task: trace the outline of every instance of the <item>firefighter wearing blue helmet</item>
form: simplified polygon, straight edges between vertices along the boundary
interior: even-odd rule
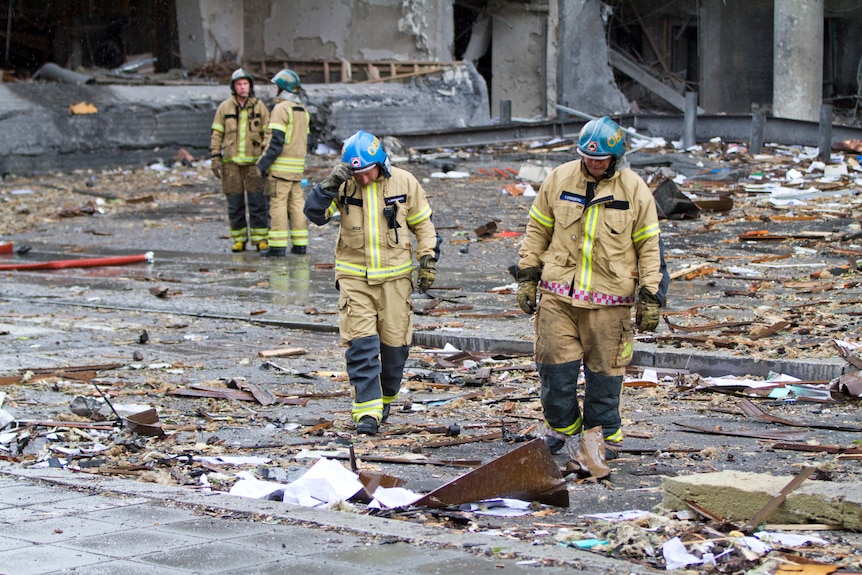
[[[391,405],[398,395],[412,337],[412,306],[414,245],[410,236],[415,236],[415,254],[419,264],[415,288],[422,294],[434,283],[439,245],[425,191],[415,177],[405,170],[392,166],[379,138],[360,130],[343,143],[341,160],[321,182],[313,187],[305,201],[305,216],[316,225],[325,225],[339,212],[340,223],[335,252],[335,280],[339,293],[339,331],[342,344],[346,346],[345,357],[347,373],[355,392],[351,412],[358,433],[373,435],[388,418]]]
[[[542,384],[541,397],[546,426],[544,440],[553,454],[564,448],[567,438],[580,435],[581,431],[600,426],[606,442],[617,443],[623,439],[619,406],[623,375],[633,353],[632,306],[636,306],[635,326],[642,331],[655,331],[659,320],[659,296],[662,282],[659,224],[653,196],[645,182],[631,169],[619,166],[625,151],[625,138],[621,127],[607,116],[587,122],[579,134],[577,151],[580,158],[557,167],[542,184],[531,207],[524,240],[519,251],[517,301],[525,313],[536,314],[535,360]],[[577,386],[582,365],[585,379],[583,414],[578,405]]]

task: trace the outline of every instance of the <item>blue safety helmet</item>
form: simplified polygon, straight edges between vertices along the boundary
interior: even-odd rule
[[[342,148],[342,161],[347,164],[355,171],[362,171],[376,165],[380,167],[386,177],[390,177],[390,160],[383,148],[380,140],[374,135],[364,131],[358,131],[345,141]]]
[[[300,79],[297,73],[289,69],[284,69],[275,74],[271,81],[273,83],[281,90],[287,91],[295,94],[299,92],[300,86]]]
[[[608,117],[604,117],[587,122],[581,130],[579,136],[577,151],[581,156],[596,159],[604,159],[611,158],[620,159],[625,153],[625,136],[619,125]]]
[[[250,85],[250,96],[254,96],[254,80],[252,76],[249,72],[242,68],[239,68],[233,72],[230,79],[230,86],[232,94],[236,94],[234,83],[239,79],[245,79],[249,81]]]

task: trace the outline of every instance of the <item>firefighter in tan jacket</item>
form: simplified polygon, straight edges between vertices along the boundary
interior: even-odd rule
[[[355,393],[351,415],[358,433],[373,435],[388,417],[391,403],[398,395],[412,337],[413,244],[411,234],[416,238],[415,250],[418,261],[417,288],[420,293],[425,293],[435,280],[438,239],[425,192],[415,177],[405,170],[392,167],[379,139],[363,130],[345,140],[342,150],[342,160],[322,182],[312,188],[305,202],[305,215],[315,224],[324,225],[339,211],[340,223],[335,253],[335,279],[339,292],[339,329],[342,342],[347,348],[345,354],[347,372]]]
[[[272,111],[267,131],[267,146],[257,165],[262,177],[269,175],[267,189],[270,205],[269,251],[261,254],[270,257],[284,257],[289,242],[292,254],[306,254],[309,235],[307,221],[304,214],[304,196],[301,182],[304,174],[309,133],[309,115],[299,97],[301,80],[293,70],[285,69],[278,72],[271,81],[277,86],[276,104]]]
[[[260,175],[255,164],[262,153],[265,131],[269,118],[269,113],[264,103],[257,99],[254,94],[253,77],[241,67],[232,74],[230,82],[232,96],[221,103],[217,109],[211,128],[211,142],[210,147],[213,174],[221,180],[222,190],[226,197],[233,252],[244,252],[248,239],[260,251],[266,251],[268,247],[269,213],[268,202],[264,193],[265,181]],[[248,221],[245,217],[248,208]]]
[[[532,205],[518,264],[518,304],[527,313],[536,313],[535,359],[542,384],[541,399],[547,428],[544,439],[553,454],[563,448],[567,438],[579,434],[581,430],[601,426],[605,440],[615,444],[623,439],[619,407],[623,376],[633,354],[632,306],[637,304],[637,328],[648,332],[656,329],[659,318],[658,288],[662,282],[659,225],[653,196],[644,181],[629,168],[616,169],[626,149],[622,129],[607,116],[587,123],[580,133],[577,151],[583,158],[559,166],[545,179]],[[577,400],[577,383],[582,362],[586,382],[582,417]],[[542,299],[537,303],[537,287]]]

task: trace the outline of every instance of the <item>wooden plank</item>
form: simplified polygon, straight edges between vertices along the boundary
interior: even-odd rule
[[[280,349],[262,350],[258,352],[259,357],[265,358],[303,355],[308,352],[303,348],[278,348]]]

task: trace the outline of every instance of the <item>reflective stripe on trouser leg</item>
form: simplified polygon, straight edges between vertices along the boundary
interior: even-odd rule
[[[620,400],[623,376],[610,376],[596,374],[585,367],[585,374],[586,386],[584,404],[584,425],[588,429],[601,425],[606,442],[622,442],[623,436],[621,429]]]
[[[291,182],[287,203],[287,212],[290,224],[290,239],[293,246],[307,246],[309,234],[308,231],[308,222],[304,214],[305,195],[301,183],[300,181]]]
[[[381,363],[381,374],[380,378],[383,397],[383,404],[388,405],[397,398],[401,385],[405,363],[409,355],[409,346],[392,347],[385,345],[381,345],[380,351]]]
[[[245,198],[243,194],[231,194],[226,196],[228,214],[232,240],[237,241],[246,242],[248,233],[246,217],[246,213]]]
[[[577,384],[580,366],[580,361],[575,361],[559,364],[536,364],[541,381],[541,399],[545,420],[551,435],[562,439],[579,433],[582,426],[582,421],[578,404],[577,391]]]
[[[249,191],[247,194],[247,199],[249,215],[250,234],[252,243],[257,243],[268,239],[269,225],[269,200],[263,191],[253,192]]]
[[[357,338],[350,342],[345,353],[346,366],[349,379],[354,388],[355,392],[351,415],[353,420],[357,422],[364,416],[369,415],[380,421],[382,417],[383,403],[380,379],[381,366],[380,361],[380,341],[378,335]]]
[[[288,247],[288,218],[287,203],[290,183],[280,179],[274,178],[269,181],[270,190],[272,194],[269,199],[270,203],[270,222],[269,243],[270,247],[280,248],[284,248]]]

